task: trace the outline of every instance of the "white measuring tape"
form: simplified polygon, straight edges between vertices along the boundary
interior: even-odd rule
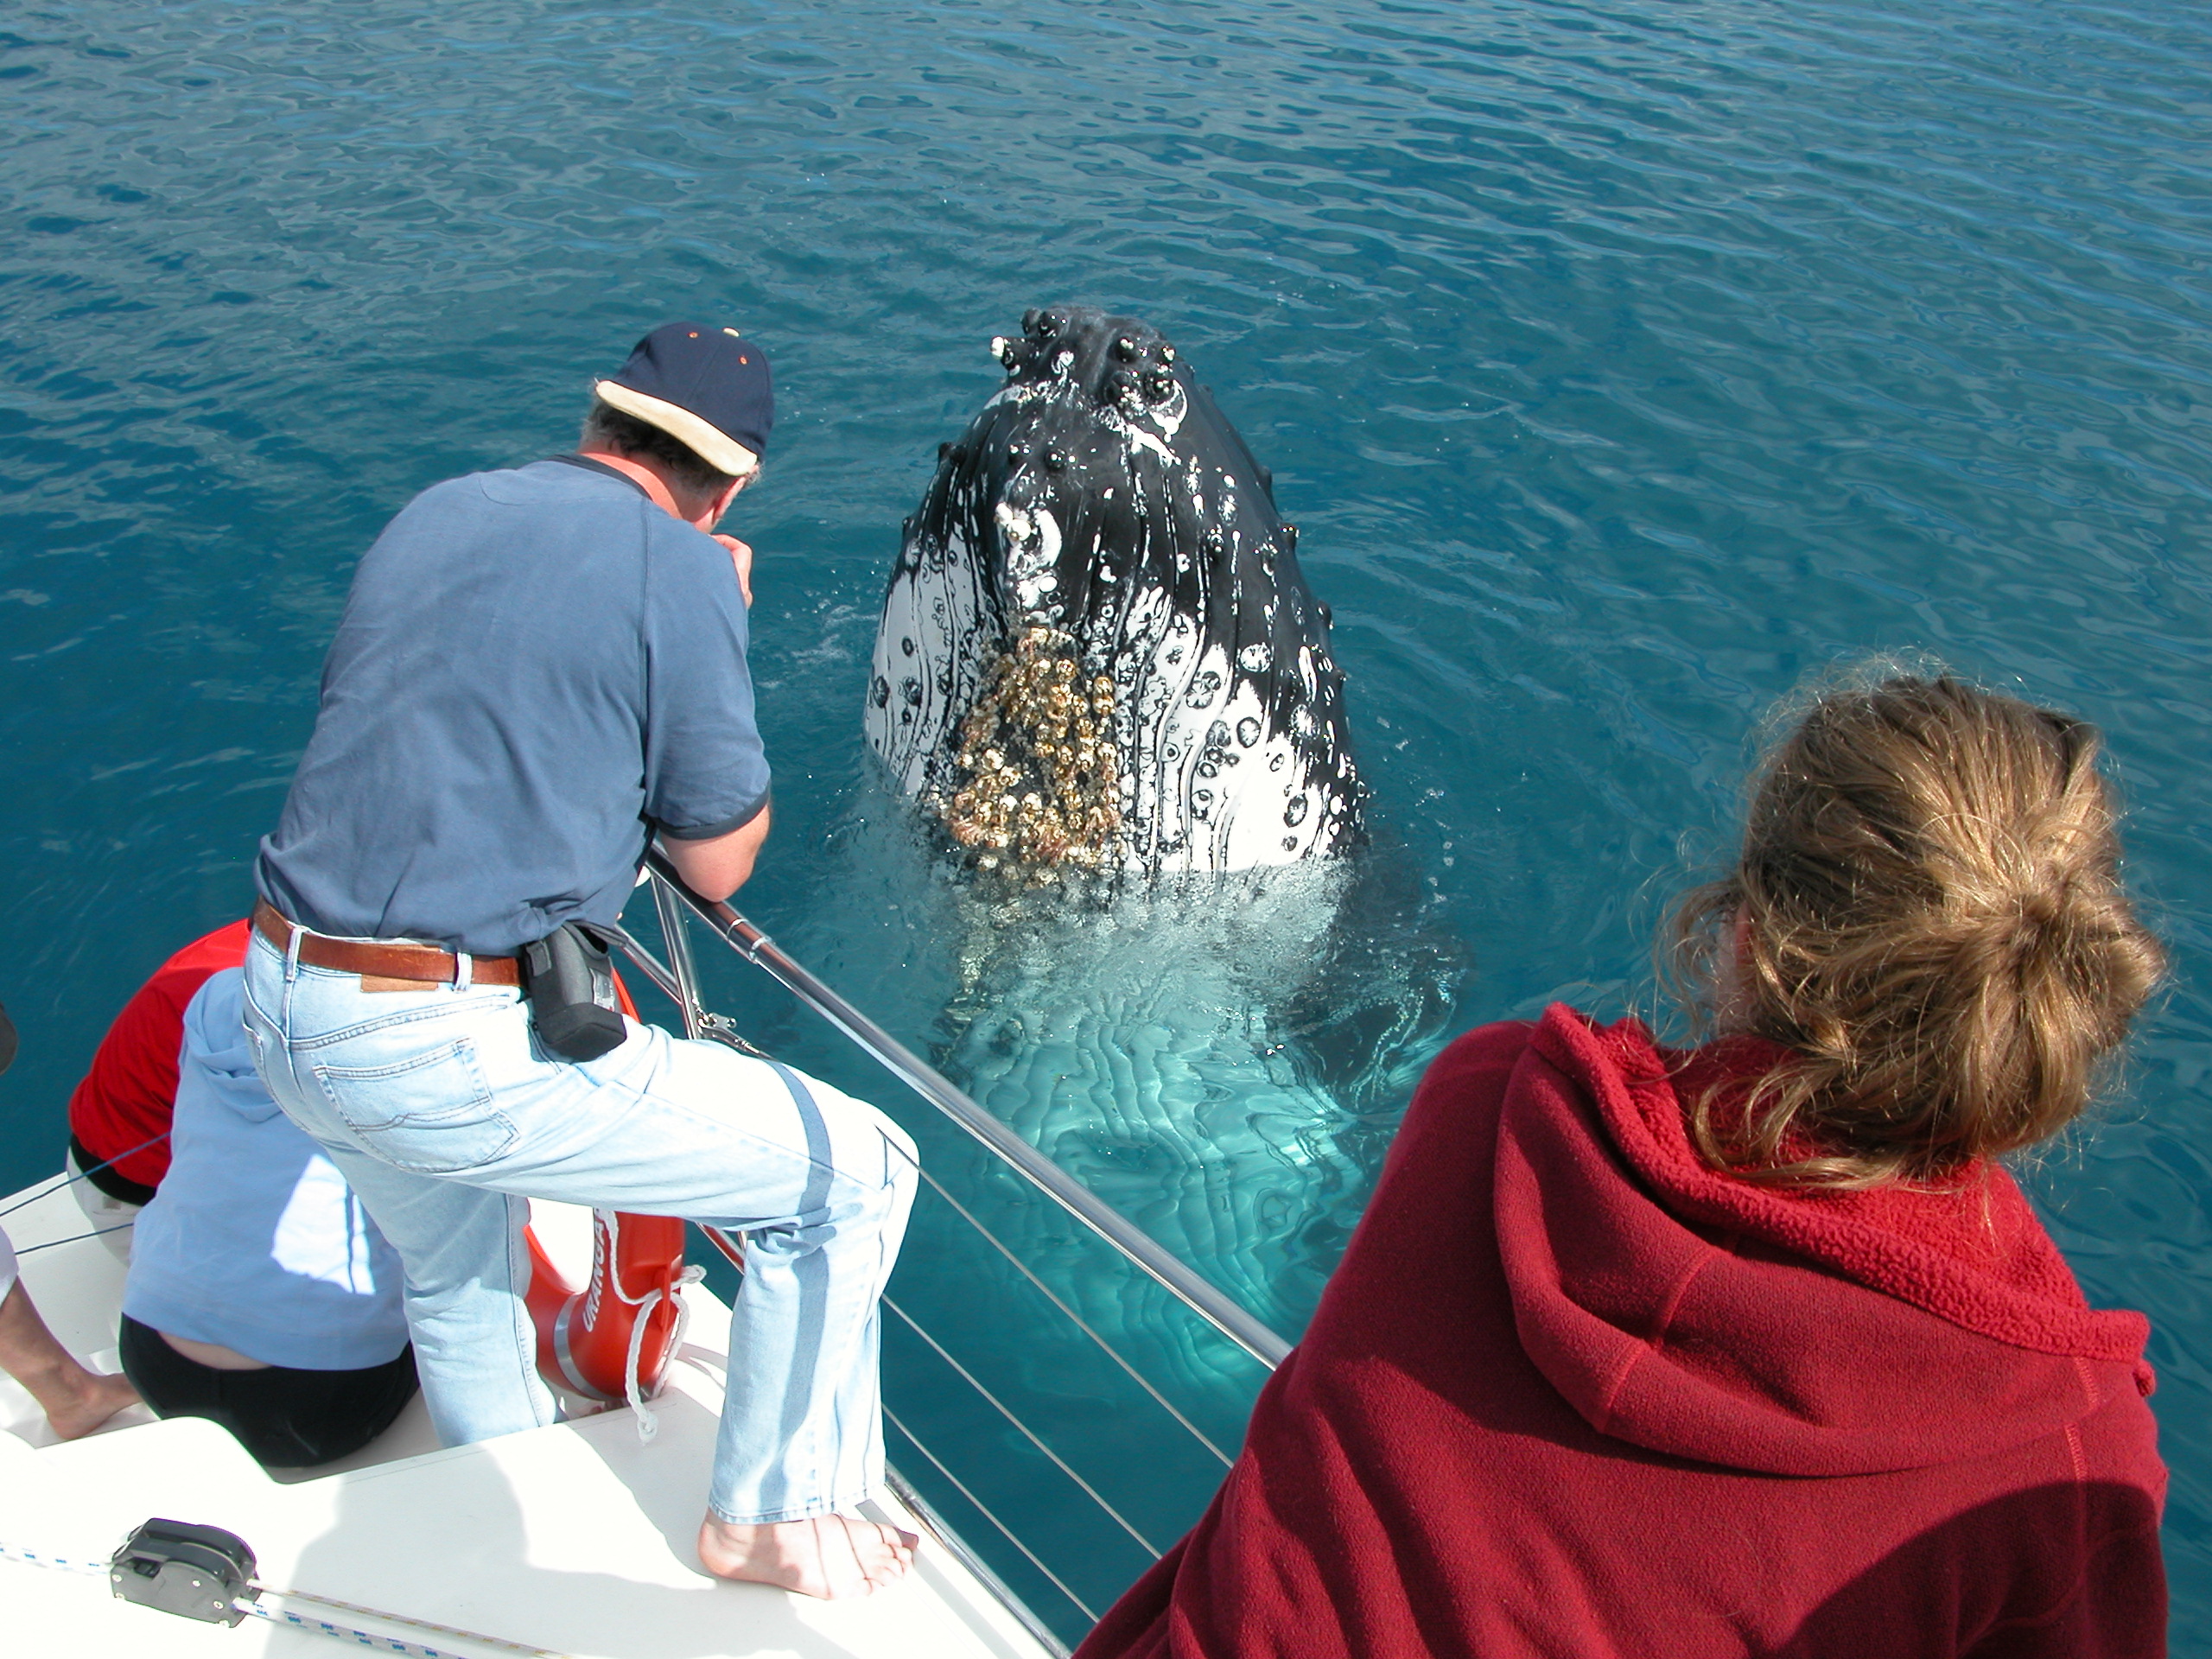
[[[525,1656],[530,1659],[571,1659],[571,1656],[474,1631],[305,1592],[280,1589],[255,1583],[232,1604],[240,1611],[275,1624],[333,1637],[374,1651],[408,1656],[414,1659],[479,1659],[479,1656],[332,1622],[285,1607],[264,1605],[266,1598],[308,1604],[465,1642],[477,1648]],[[0,1539],[0,1559],[107,1580],[111,1565],[107,1560],[86,1560],[31,1550]]]

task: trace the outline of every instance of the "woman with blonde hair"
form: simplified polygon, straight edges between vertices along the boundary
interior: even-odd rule
[[[1734,869],[1682,904],[1667,954],[1707,1027],[1698,1047],[1665,1050],[1634,1020],[1603,1027],[1566,1007],[1465,1035],[1431,1066],[1394,1145],[1376,1196],[1301,1344],[1261,1395],[1241,1458],[1199,1525],[1109,1612],[1077,1659],[1286,1656],[2152,1656],[2164,1652],[2165,1589],[2157,1534],[2166,1478],[2156,1450],[2142,1315],[2092,1310],[2002,1161],[2077,1119],[2164,966],[2120,887],[2114,812],[2088,725],[1948,679],[1891,675],[1820,697],[1765,760]]]

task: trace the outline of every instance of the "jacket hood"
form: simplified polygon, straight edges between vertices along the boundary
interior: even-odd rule
[[[2151,1391],[2141,1314],[2090,1310],[2070,1272],[2008,1173],[1978,1165],[1939,1186],[1813,1194],[1761,1187],[1712,1171],[1691,1144],[1668,1060],[1635,1020],[1601,1030],[1562,1005],[1549,1008],[1516,1070],[1499,1120],[1495,1198],[1498,1241],[1518,1334],[1533,1363],[1599,1432],[1656,1452],[1770,1475],[1840,1475],[1926,1467],[1985,1456],[2063,1429],[2121,1392]],[[1714,1077],[1770,1065],[1780,1051],[1740,1039],[1692,1057]]]
[[[276,1116],[279,1109],[257,1073],[242,1021],[242,969],[232,968],[213,973],[188,1003],[183,1016],[183,1038],[179,1060],[179,1090],[197,1090],[250,1122],[262,1122]]]

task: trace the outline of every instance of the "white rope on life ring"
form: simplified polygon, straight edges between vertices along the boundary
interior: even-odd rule
[[[676,1308],[676,1319],[667,1347],[671,1361],[681,1346],[690,1317],[690,1306],[679,1294],[685,1286],[702,1281],[705,1275],[703,1267],[688,1263],[669,1293],[656,1287],[637,1303],[640,1309],[632,1327],[625,1370],[625,1394],[635,1416],[640,1443],[650,1443],[658,1433],[658,1415],[639,1387],[640,1364],[643,1342],[652,1310],[664,1294],[671,1296]],[[667,1389],[667,1369],[665,1365],[652,1397],[656,1398]]]

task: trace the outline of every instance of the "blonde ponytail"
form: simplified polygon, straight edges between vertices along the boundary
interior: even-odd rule
[[[1725,990],[1720,1023],[1782,1044],[1793,1056],[1739,1103],[1686,1102],[1693,1135],[1709,1163],[1749,1179],[1802,1185],[1859,1187],[1929,1177],[2049,1138],[2081,1114],[2093,1095],[2099,1064],[2114,1051],[2164,969],[2162,948],[2137,919],[2119,881],[2113,805],[2095,766],[2101,742],[2093,727],[1951,679],[1898,677],[1823,696],[1769,756],[1756,783],[1745,844],[1733,874],[1686,897],[1670,930],[1676,979]]]

